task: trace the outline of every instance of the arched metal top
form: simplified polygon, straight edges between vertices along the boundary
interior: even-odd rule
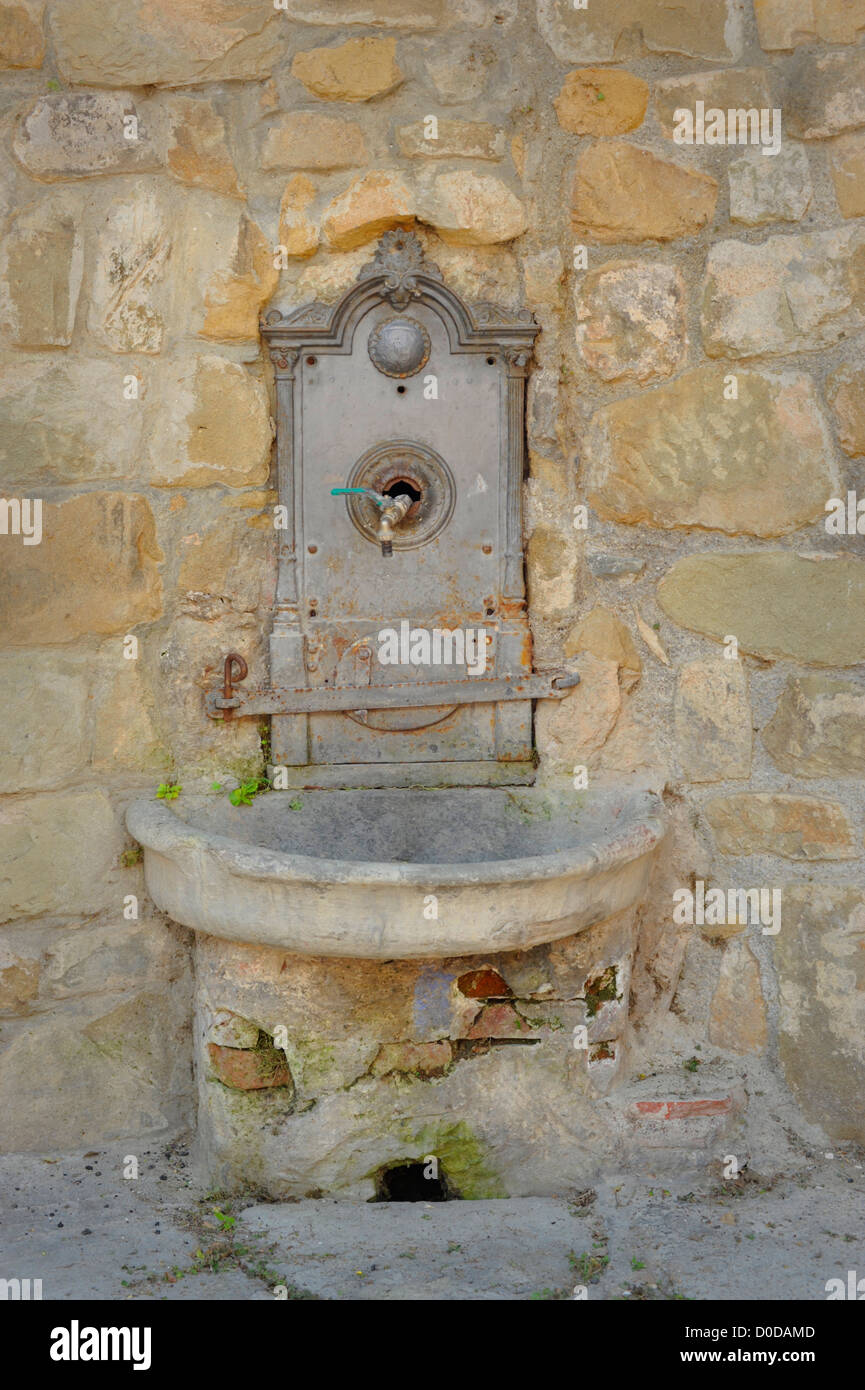
[[[351,353],[355,327],[370,308],[386,299],[399,312],[412,303],[424,304],[435,310],[444,324],[452,352],[504,350],[529,357],[539,327],[529,310],[508,311],[488,302],[469,306],[457,293],[445,285],[439,267],[425,259],[423,249],[415,233],[401,228],[384,233],[372,261],[361,269],[355,283],[334,306],[315,301],[284,315],[277,308],[266,313],[261,328],[274,360],[309,349],[345,354]]]

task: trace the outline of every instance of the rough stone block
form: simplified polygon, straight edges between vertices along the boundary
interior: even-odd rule
[[[714,832],[719,852],[732,855],[775,854],[794,860],[807,861],[854,858],[858,852],[852,840],[851,828],[842,806],[837,803],[792,795],[744,792],[737,795],[713,798],[705,806],[706,817]]]
[[[5,563],[0,580],[0,630],[5,647],[53,645],[71,642],[84,634],[126,633],[138,623],[153,621],[162,611],[162,588],[156,565],[164,558],[156,542],[154,521],[147,499],[136,494],[92,492],[56,505],[46,503],[43,509],[43,533],[40,545],[25,546],[18,541],[4,546]]]
[[[865,326],[865,283],[858,269],[865,240],[865,231],[848,228],[815,233],[772,236],[758,245],[726,240],[712,246],[707,261],[702,313],[703,340],[708,356],[732,357],[817,350],[832,345]]]
[[[679,764],[683,775],[687,780],[699,783],[749,777],[751,768],[752,720],[746,673],[741,662],[716,657],[697,660],[684,666],[679,675],[674,708],[674,724]]]
[[[653,391],[614,402],[594,414],[586,439],[587,498],[600,514],[620,522],[661,527],[693,526],[768,537],[789,532],[824,514],[826,500],[840,485],[831,450],[831,434],[810,376],[796,372],[774,373],[740,370],[735,374],[736,398],[730,398],[728,370],[710,365],[691,370]]]
[[[581,355],[587,367],[606,381],[634,381],[642,385],[669,376],[681,362],[687,343],[685,316],[685,290],[681,275],[675,268],[643,260],[619,260],[593,269],[582,278],[575,290],[577,317],[576,338]]]
[[[694,235],[713,219],[717,195],[717,185],[714,178],[674,162],[662,159],[650,151],[619,141],[590,144],[578,157],[571,197],[573,231],[576,238],[603,244],[655,240],[664,242]]]
[[[674,622],[723,642],[728,635],[736,635],[740,650],[770,659],[785,659],[817,666],[850,666],[865,660],[865,562],[851,555],[827,556],[767,551],[761,554],[693,555],[678,561],[661,581],[657,592],[660,605]]]

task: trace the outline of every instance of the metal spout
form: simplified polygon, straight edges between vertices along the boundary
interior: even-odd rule
[[[412,497],[405,495],[401,495],[388,500],[388,505],[382,508],[380,516],[377,537],[381,545],[382,557],[391,557],[393,553],[393,537],[395,527],[402,521],[412,504]]]

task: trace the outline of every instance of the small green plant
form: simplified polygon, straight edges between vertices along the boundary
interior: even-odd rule
[[[236,1224],[236,1218],[232,1215],[225,1213],[218,1208],[213,1207],[213,1212],[220,1224],[221,1229],[226,1232],[231,1232]]]
[[[645,1268],[645,1263],[639,1260],[632,1256],[631,1263],[631,1267],[633,1271],[641,1270]]]
[[[294,798],[289,804],[289,809],[292,811],[298,811],[302,809],[302,802],[299,798]]]
[[[211,786],[211,791],[217,792],[221,792],[223,789],[223,784],[218,782],[214,782]]]
[[[265,765],[272,761],[271,750],[271,738],[269,725],[265,722],[261,722],[258,726],[260,744]]]
[[[594,1242],[592,1253],[585,1252],[578,1256],[573,1251],[569,1253],[568,1259],[572,1269],[579,1275],[583,1283],[588,1284],[596,1282],[600,1277],[609,1262],[609,1256],[605,1253],[600,1253],[604,1245]]]
[[[605,100],[605,96],[603,92],[598,91],[596,95],[596,100],[601,101]]]
[[[251,805],[255,796],[261,792],[270,789],[270,783],[264,777],[256,777],[243,782],[229,794],[230,803],[235,806],[246,805]]]
[[[137,846],[126,850],[120,855],[120,865],[125,868],[129,868],[141,862],[143,858],[143,850],[141,846]]]
[[[156,795],[157,799],[163,799],[167,801],[172,801],[177,798],[182,789],[181,784],[165,783],[161,783],[158,788]]]
[[[693,1056],[683,1062],[684,1069],[692,1073],[696,1072],[701,1064],[701,1060]]]

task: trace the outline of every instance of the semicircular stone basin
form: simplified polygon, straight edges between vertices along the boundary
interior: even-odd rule
[[[129,831],[143,846],[146,887],[157,906],[181,924],[218,937],[275,946],[304,955],[388,959],[432,958],[525,948],[576,933],[634,904],[645,892],[653,851],[665,832],[661,802],[651,793],[584,792],[561,796],[540,788],[424,790],[405,788],[267,793],[248,806],[232,807],[225,797],[185,797],[174,807],[158,801],[136,801],[126,814]]]

